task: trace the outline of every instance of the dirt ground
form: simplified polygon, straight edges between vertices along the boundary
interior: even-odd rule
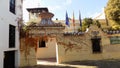
[[[48,63],[47,65],[47,63],[41,64],[35,65],[37,66],[29,67],[30,66],[26,67],[22,67],[25,68],[120,68],[120,60],[101,60],[97,61],[79,61],[69,62],[61,64],[54,63],[50,62],[53,64]]]

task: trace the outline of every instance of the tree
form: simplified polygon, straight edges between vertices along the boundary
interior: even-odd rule
[[[101,24],[100,24],[99,20],[95,20],[94,23],[100,28],[101,28]]]
[[[87,26],[88,28],[92,23],[93,25],[93,19],[91,18],[84,18],[83,21],[83,26]]]
[[[81,26],[79,29],[78,27],[78,32],[85,31],[86,31],[86,28],[89,28],[92,23],[93,25],[93,21],[94,22],[92,18],[84,18],[82,22],[82,29]]]
[[[106,7],[105,6],[105,11],[107,19],[113,21],[115,23],[120,25],[120,0],[109,0]]]

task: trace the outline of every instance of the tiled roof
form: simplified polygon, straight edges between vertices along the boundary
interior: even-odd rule
[[[39,13],[40,12],[41,13],[43,11],[49,12],[48,8],[27,8],[27,11],[30,12],[35,13]]]

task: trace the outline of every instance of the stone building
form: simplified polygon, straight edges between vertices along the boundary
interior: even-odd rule
[[[60,23],[56,23],[52,21],[52,16],[53,18],[54,14],[49,12],[47,8],[29,8],[26,10],[28,10],[30,17],[29,17],[30,19],[27,26],[26,27],[28,32],[28,36],[26,39],[26,37],[21,38],[21,66],[31,66],[36,65],[37,59],[50,58],[56,58],[56,35],[59,34],[63,33],[63,29],[66,28]],[[24,57],[25,53],[26,55],[26,50],[23,49],[26,47],[27,43],[23,41],[26,40],[28,38],[33,39],[33,38],[37,40],[34,42],[36,42],[35,46],[33,43],[31,43],[32,41],[27,42],[30,43],[32,44],[28,44],[30,46],[27,48],[31,49],[29,51],[29,54],[27,54],[27,57]],[[34,46],[37,50],[35,52]],[[33,45],[33,47],[29,48],[29,47]],[[25,60],[26,59],[28,60]]]
[[[61,21],[56,23],[52,21],[53,14],[49,12],[47,8],[30,8],[28,9],[27,9],[30,14],[30,18],[29,25],[26,26],[27,30],[28,33],[26,37],[22,38],[21,47],[23,51],[21,51],[21,60],[24,60],[21,62],[23,66],[28,65],[35,65],[37,61],[35,60],[42,58],[55,58],[56,56],[57,63],[69,62],[74,61],[92,60],[114,59],[120,59],[120,45],[120,34],[119,34],[120,32],[114,33],[110,33],[110,34],[103,31],[102,30],[102,29],[97,27],[95,24],[90,26],[87,32],[81,33],[80,32],[74,33],[64,33],[65,31],[65,25],[62,25]],[[24,55],[26,55],[27,51],[28,53],[26,58],[25,58]],[[27,47],[30,49],[25,49]],[[25,43],[24,40],[27,40]],[[31,46],[27,46],[28,45],[26,44],[30,45]],[[27,59],[27,62],[26,60],[24,59]],[[25,46],[23,45],[27,45]],[[72,30],[73,32],[73,29]],[[27,41],[27,44],[26,43]]]
[[[0,33],[1,31],[0,36],[0,51],[1,49],[0,54],[0,68],[18,68],[19,64],[19,53],[20,55],[19,51],[20,53],[19,48],[19,36],[18,27],[18,23],[22,21],[22,0],[0,0],[0,10],[1,8],[0,13]]]

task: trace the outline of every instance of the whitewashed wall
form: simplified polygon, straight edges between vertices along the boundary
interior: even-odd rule
[[[21,0],[16,0],[16,14],[11,13],[9,10],[9,1],[11,0],[0,0],[0,51],[1,49],[0,54],[0,68],[3,68],[4,55],[4,51],[10,51],[14,50],[15,52],[15,62],[17,64],[15,64],[17,68],[19,65],[19,34],[17,26],[18,18],[22,18],[22,9],[21,11],[22,5]],[[7,47],[9,46],[9,24],[11,24],[15,26],[16,26],[16,36],[15,45],[16,43],[15,48],[11,48]]]

